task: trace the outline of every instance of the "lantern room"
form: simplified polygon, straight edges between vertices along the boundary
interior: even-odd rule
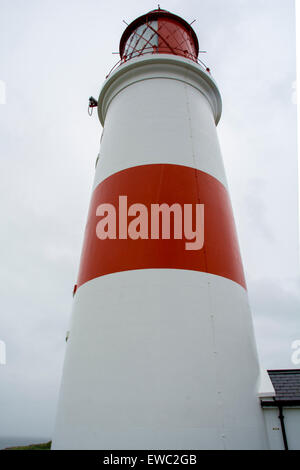
[[[125,30],[121,38],[119,50],[122,62],[146,54],[160,53],[161,54],[169,54],[182,56],[197,62],[199,48],[197,36],[189,23],[188,23],[180,17],[165,10],[158,9],[149,12],[133,21]]]

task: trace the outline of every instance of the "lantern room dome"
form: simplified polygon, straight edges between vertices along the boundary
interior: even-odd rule
[[[199,49],[198,39],[190,24],[180,17],[166,10],[157,9],[149,12],[139,17],[129,24],[123,33],[120,42],[119,52],[122,61],[126,61],[132,58],[149,53],[159,53],[183,56],[192,60],[197,61]]]

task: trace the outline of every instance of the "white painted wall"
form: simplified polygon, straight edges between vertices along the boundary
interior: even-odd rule
[[[288,445],[290,450],[300,450],[300,407],[294,408],[290,407],[283,409],[283,413],[285,417],[285,423]]]
[[[107,177],[119,171],[139,165],[162,163],[183,165],[203,171],[218,179],[225,187],[227,186],[223,162],[217,135],[215,122],[219,120],[221,112],[221,98],[212,78],[201,67],[186,59],[175,56],[159,54],[152,56],[133,59],[118,68],[105,83],[100,94],[98,110],[100,120],[104,126],[98,163],[95,176],[94,187]]]
[[[81,286],[76,293],[72,320],[66,354],[53,449],[243,449],[267,449],[262,412],[257,395],[256,379],[259,371],[246,290],[238,284],[222,277],[188,270],[153,270],[149,269],[117,273],[94,279]]]
[[[278,408],[263,408],[265,423],[269,442],[270,450],[284,450],[284,445],[282,435],[281,424],[279,418],[278,419],[279,412]],[[286,433],[289,450],[300,450],[300,407],[284,407],[283,410],[284,420]]]

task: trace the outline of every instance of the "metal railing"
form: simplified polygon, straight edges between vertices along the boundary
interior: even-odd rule
[[[111,69],[106,77],[106,80],[110,76],[113,71],[119,66],[129,61],[134,58],[142,56],[148,54],[161,54],[165,53],[168,54],[168,52],[158,52],[157,46],[153,46],[144,48],[139,51],[135,50],[127,55],[129,56],[124,55]],[[179,54],[173,53],[169,55],[177,55],[191,60],[199,65],[208,73],[210,73],[210,70],[203,61],[189,53],[189,52],[178,49]],[[176,48],[172,50],[176,52]],[[146,49],[151,49],[147,51]]]

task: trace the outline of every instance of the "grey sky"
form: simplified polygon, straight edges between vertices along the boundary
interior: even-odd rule
[[[53,0],[0,0],[0,79],[6,83],[6,104],[0,105],[1,135],[0,143],[1,213],[1,288],[0,338],[7,344],[7,366],[0,366],[0,435],[51,436],[53,427],[65,346],[65,337],[72,306],[72,290],[75,283],[101,131],[95,112],[91,119],[87,113],[88,96],[97,96],[105,76],[118,59],[111,51],[118,51],[119,39],[125,27],[122,18],[128,22],[158,5],[150,1]],[[209,65],[222,93],[223,113],[218,130],[241,247],[261,362],[265,368],[291,368],[291,342],[300,338],[300,312],[297,196],[296,107],[292,101],[293,83],[296,78],[294,1],[290,0],[169,0],[160,6],[190,21],[197,19],[193,26],[199,38],[200,49],[208,51],[200,57]]]

